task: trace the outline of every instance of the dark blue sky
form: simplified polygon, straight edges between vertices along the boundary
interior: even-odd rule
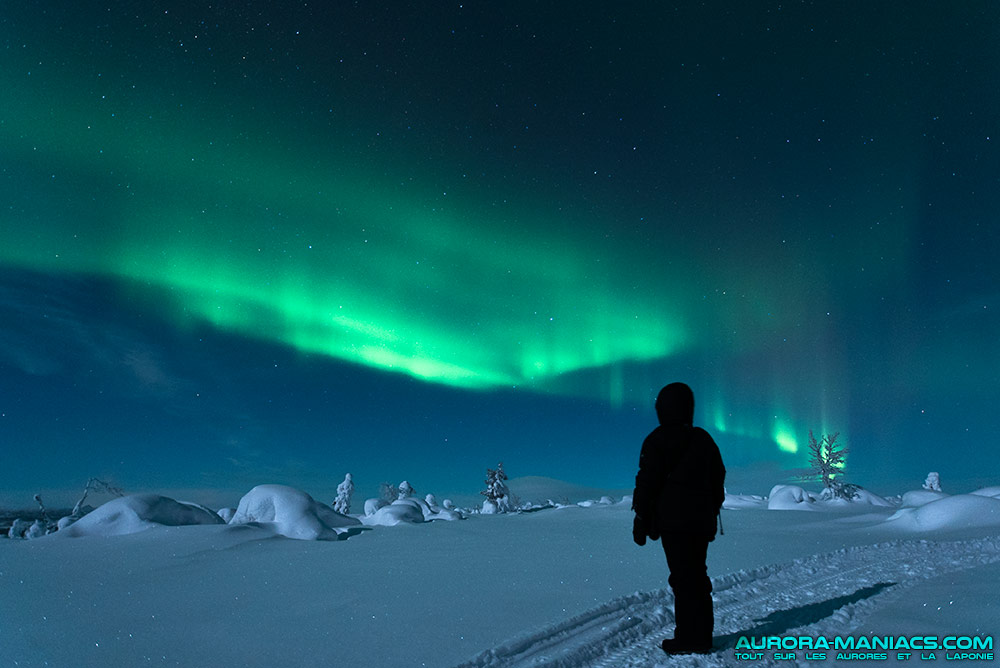
[[[349,470],[366,496],[383,480],[409,479],[420,492],[475,493],[486,467],[502,459],[511,475],[548,475],[595,486],[630,487],[640,440],[653,424],[651,401],[662,384],[685,379],[698,397],[698,420],[717,437],[737,488],[763,492],[802,462],[806,434],[838,431],[852,449],[848,477],[886,493],[919,484],[929,469],[958,484],[996,481],[1000,460],[987,443],[999,426],[992,406],[1000,381],[998,274],[1000,10],[993,3],[683,4],[531,3],[141,5],[25,2],[0,17],[2,54],[0,261],[0,503],[15,504],[37,490],[74,489],[95,474],[126,488],[243,491],[260,482],[283,482],[327,495]]]

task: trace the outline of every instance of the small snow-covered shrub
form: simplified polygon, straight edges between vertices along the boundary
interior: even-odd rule
[[[846,483],[836,480],[831,480],[829,486],[824,488],[821,493],[822,500],[839,500],[852,501],[861,497],[860,492],[862,488],[858,485],[851,483]]]
[[[940,492],[942,491],[940,480],[939,472],[929,472],[923,484],[923,489],[931,491]]]
[[[27,520],[15,519],[11,527],[8,532],[8,537],[12,539],[22,539],[26,537],[25,535],[32,526],[32,522]]]
[[[41,520],[35,520],[23,536],[27,539],[32,539],[44,536],[49,532],[49,527],[48,523]]]
[[[398,488],[398,499],[405,499],[411,497],[415,494],[414,488],[405,480],[399,484]]]

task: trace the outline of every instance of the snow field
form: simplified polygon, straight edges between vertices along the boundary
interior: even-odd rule
[[[190,526],[142,524],[138,533],[0,541],[0,665],[90,667],[146,665],[195,666],[344,666],[480,668],[508,666],[625,667],[667,665],[754,666],[734,658],[733,645],[740,634],[994,634],[1000,576],[1000,518],[985,517],[981,503],[1000,505],[994,494],[934,495],[909,508],[813,503],[815,512],[767,511],[765,498],[733,496],[724,517],[726,532],[709,547],[709,572],[715,585],[717,651],[709,656],[666,659],[657,645],[672,632],[671,601],[662,551],[656,542],[640,548],[632,544],[629,503],[576,504],[517,515],[474,516],[464,521],[361,527],[355,518],[330,540],[285,540],[316,519],[306,495],[287,488],[251,493],[242,514],[249,523]],[[133,510],[139,520],[211,514],[195,505],[179,503],[163,516],[157,503]],[[889,519],[904,510],[935,517],[935,525]],[[116,514],[99,507],[91,521]]]
[[[863,622],[886,600],[933,578],[985,565],[1000,564],[1000,538],[951,542],[903,541],[860,546],[713,578],[716,620],[715,651],[710,655],[667,658],[658,647],[660,639],[670,636],[672,596],[668,588],[621,597],[558,624],[552,625],[487,651],[456,668],[634,668],[665,665],[720,666],[748,665],[748,661],[735,659],[735,643],[740,636],[802,635],[847,635],[864,633]],[[775,661],[772,652],[764,652],[764,657],[751,665],[791,665],[787,660]],[[835,653],[829,653],[826,661],[805,661],[801,651],[799,665],[835,665]],[[941,629],[941,635],[965,630]],[[919,661],[922,666],[936,661]],[[875,628],[872,633],[886,634]],[[943,651],[937,658],[944,662]]]

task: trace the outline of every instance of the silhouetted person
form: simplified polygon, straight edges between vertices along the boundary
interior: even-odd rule
[[[714,540],[718,516],[724,499],[725,468],[717,445],[705,430],[693,426],[694,396],[691,388],[682,383],[672,383],[661,390],[656,400],[655,409],[660,425],[647,436],[642,445],[633,499],[634,520],[633,539],[639,546],[645,545],[647,537],[661,540],[670,574],[668,582],[675,596],[675,638],[663,640],[662,648],[670,654],[711,652],[714,618],[711,595],[712,588],[706,565],[708,543]]]

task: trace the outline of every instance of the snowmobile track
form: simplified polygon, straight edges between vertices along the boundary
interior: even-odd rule
[[[909,586],[934,576],[1000,561],[1000,538],[952,542],[905,540],[848,548],[746,571],[739,571],[713,579],[716,620],[715,638],[716,650],[712,654],[668,657],[658,648],[660,640],[672,633],[672,595],[669,589],[635,593],[618,598],[566,620],[492,648],[455,668],[636,668],[662,664],[711,667],[748,664],[734,659],[733,648],[738,635],[807,634],[811,633],[844,634],[858,627],[888,590]],[[766,660],[753,665],[774,663]]]

